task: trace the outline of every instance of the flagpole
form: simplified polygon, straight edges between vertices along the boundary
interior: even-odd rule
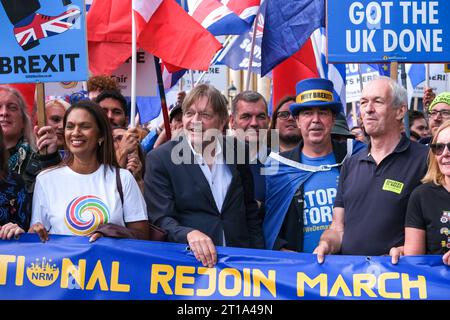
[[[171,132],[169,118],[167,104],[165,95],[164,86],[161,70],[161,68],[158,57],[154,56],[154,60],[158,86],[161,103],[161,111],[163,115],[164,125],[167,139],[170,140],[171,138]]]
[[[425,64],[426,81],[426,87],[429,88],[430,86],[430,64],[428,63]]]
[[[409,98],[409,101],[407,101],[407,108],[406,113],[403,120],[406,136],[409,140],[410,137],[409,114],[408,116],[411,102]],[[407,90],[407,81],[406,68],[405,63],[401,63],[399,64],[401,76],[401,83],[403,87]]]
[[[363,79],[362,75],[361,64],[357,64],[358,68],[358,73],[360,88],[360,97],[361,97],[363,89]],[[356,102],[352,102],[352,106],[353,120],[356,125],[358,125],[358,120],[356,106]]]
[[[255,17],[254,22],[253,30],[251,47],[249,59],[249,63],[247,77],[245,86],[245,90],[248,91],[250,86],[250,82],[251,70],[253,62],[254,50],[256,40],[257,26],[260,13],[260,6]]]
[[[322,62],[320,55],[320,51],[319,51],[317,43],[315,38],[314,33],[310,36],[310,37],[313,48],[314,53],[316,61],[317,68],[319,73],[319,76],[322,78],[326,78],[323,67]]]
[[[132,7],[132,48],[131,71],[131,92],[130,123],[130,127],[133,128],[136,126],[135,122],[136,106],[136,52],[137,48],[136,43],[136,29],[134,9]]]
[[[191,83],[191,88],[192,90],[195,86],[194,79],[193,70],[189,70],[190,77]]]

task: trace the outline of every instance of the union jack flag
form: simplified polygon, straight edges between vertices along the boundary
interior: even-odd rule
[[[19,45],[26,50],[27,46],[40,39],[48,37],[62,33],[71,28],[80,15],[80,9],[70,9],[57,16],[49,16],[38,14],[32,16],[29,23],[24,26],[16,27],[14,29],[16,39]]]
[[[223,35],[242,34],[246,32],[250,29],[254,17],[258,9],[260,0],[239,0],[241,1],[227,0],[222,1],[216,0],[188,0],[188,10],[190,15],[205,28],[214,35]],[[254,8],[255,1],[257,3],[256,8],[256,12]],[[255,11],[253,16],[250,14]]]
[[[246,21],[247,23],[252,24],[254,19],[257,14],[260,4],[261,0],[221,0],[221,3],[225,5],[242,19]]]

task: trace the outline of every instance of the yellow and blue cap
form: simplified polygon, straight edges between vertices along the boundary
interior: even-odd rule
[[[317,107],[322,107],[329,108],[335,115],[342,111],[342,103],[334,99],[333,91],[334,91],[333,83],[329,80],[320,78],[310,78],[298,82],[296,86],[296,102],[290,105],[290,110],[293,116],[298,115],[302,110]]]

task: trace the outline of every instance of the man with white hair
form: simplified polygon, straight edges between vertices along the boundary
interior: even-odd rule
[[[361,94],[361,114],[365,130],[370,137],[370,141],[367,152],[360,152],[344,163],[341,173],[333,211],[333,220],[329,230],[322,234],[319,244],[315,250],[319,263],[324,262],[324,255],[338,253],[349,255],[380,255],[391,254],[393,264],[398,258],[398,251],[401,251],[404,241],[404,229],[406,209],[409,197],[414,188],[420,184],[420,179],[425,175],[427,151],[425,146],[409,140],[402,132],[402,121],[407,109],[407,91],[395,81],[386,77],[381,77],[368,83]]]

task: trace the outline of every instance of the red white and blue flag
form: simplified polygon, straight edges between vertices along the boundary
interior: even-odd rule
[[[16,26],[14,29],[14,33],[18,43],[21,47],[25,47],[30,44],[40,39],[48,37],[65,32],[71,28],[79,17],[81,13],[79,9],[70,9],[57,16],[49,16],[38,14],[30,16],[31,21],[25,20],[21,21],[24,26]]]
[[[255,25],[252,25],[251,29],[247,32],[236,37],[220,54],[217,58],[217,63],[226,65],[233,70],[241,70],[248,69],[250,61],[250,55],[251,47]],[[252,66],[251,71],[260,74],[261,72],[261,43],[264,31],[264,20],[265,8],[267,1],[265,1],[261,6],[261,11],[258,16],[258,20],[256,26],[255,44],[253,54]]]
[[[92,4],[92,2],[95,0],[85,0],[86,13],[87,12],[88,12]]]
[[[206,29],[214,35],[238,35],[247,32],[251,27],[251,25],[259,7],[260,0],[248,0],[232,1],[226,0],[222,1],[216,0],[188,0],[187,2],[189,14]]]
[[[221,48],[221,44],[206,30],[193,19],[173,0],[98,0],[93,3],[87,18],[89,49],[90,70],[94,74],[110,74],[127,59],[131,56],[131,15],[132,5],[135,12],[137,35],[137,46],[164,60],[168,69],[172,71],[182,68],[197,70],[207,70],[212,59],[216,52]]]
[[[176,85],[186,72],[188,70],[184,69],[180,70],[172,73],[168,70],[164,64],[165,63],[161,63],[161,69],[164,86],[164,89],[169,89]]]
[[[221,4],[222,3],[235,13],[242,19],[251,25],[256,17],[260,4],[261,0],[221,0]]]

